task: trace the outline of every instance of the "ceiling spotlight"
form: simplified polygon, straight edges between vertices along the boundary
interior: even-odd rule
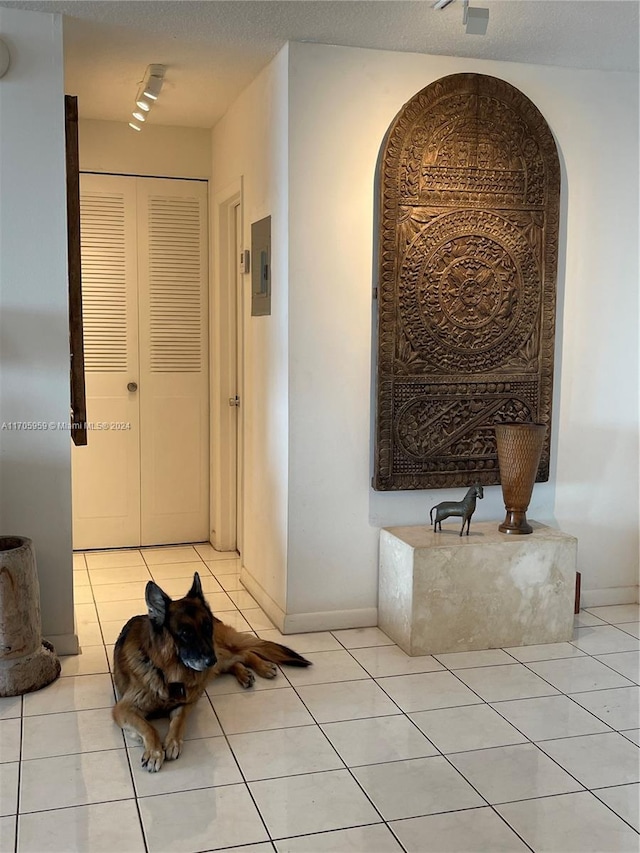
[[[466,34],[472,34],[485,35],[487,30],[489,17],[489,8],[475,8],[469,7],[469,0],[463,0],[463,23],[466,28]]]
[[[147,113],[150,109],[150,103],[146,100],[144,100],[143,95],[140,90],[136,98],[136,106]]]
[[[150,98],[155,101],[158,97],[162,88],[165,71],[165,66],[157,64],[153,64],[148,66],[143,82],[143,93],[144,97]]]
[[[463,25],[465,26],[467,34],[476,34],[485,35],[487,30],[489,15],[489,9],[485,8],[469,8],[469,0],[462,0],[463,4]],[[441,10],[445,8],[453,2],[453,0],[436,0],[431,7],[435,10]]]
[[[157,100],[162,84],[162,79],[155,77],[151,77],[148,82],[143,93],[144,96],[153,100]]]
[[[141,123],[145,122],[146,118],[152,107],[157,100],[162,88],[166,66],[158,64],[151,64],[146,69],[143,80],[140,83],[137,91],[135,103],[137,108],[132,114],[134,118]],[[139,132],[142,128],[134,122],[129,122],[129,126],[133,129]]]

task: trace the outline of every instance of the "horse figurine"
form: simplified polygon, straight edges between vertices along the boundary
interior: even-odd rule
[[[442,502],[435,506],[430,511],[430,519],[434,524],[434,532],[441,531],[441,521],[452,516],[462,517],[462,527],[459,535],[462,536],[464,532],[465,523],[467,527],[467,535],[469,535],[469,529],[471,517],[476,509],[476,498],[483,499],[483,488],[481,484],[477,483],[469,489],[462,501],[448,501]],[[435,522],[433,519],[433,515],[434,510],[436,511]]]

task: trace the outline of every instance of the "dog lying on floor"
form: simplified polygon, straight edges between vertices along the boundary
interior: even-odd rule
[[[308,667],[310,662],[288,647],[237,631],[214,616],[203,595],[200,577],[196,571],[191,587],[184,598],[173,600],[152,580],[147,583],[145,593],[148,615],[133,616],[123,627],[114,647],[114,676],[118,698],[112,712],[113,719],[122,729],[140,737],[144,747],[141,765],[151,772],[159,771],[164,761],[178,758],[182,749],[184,728],[188,713],[203,692],[209,677],[231,672],[244,688],[252,687],[254,680],[253,670],[262,677],[273,678],[277,673],[277,663]],[[170,723],[164,744],[148,717],[169,716]]]

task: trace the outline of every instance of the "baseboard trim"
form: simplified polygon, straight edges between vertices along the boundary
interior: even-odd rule
[[[76,634],[64,634],[60,635],[48,635],[45,639],[53,645],[57,655],[76,655],[80,653],[80,648],[78,638]]]
[[[639,599],[639,586],[633,586],[619,587],[600,589],[585,589],[583,584],[581,599],[581,608],[613,605],[638,603]]]
[[[350,610],[303,613],[299,614],[289,614],[284,617],[284,628],[280,630],[285,634],[304,633],[309,632],[369,627],[375,627],[378,623],[378,608],[363,608]]]
[[[284,633],[283,628],[285,617],[284,611],[278,605],[268,594],[255,578],[248,572],[246,568],[241,567],[240,574],[240,581],[251,595],[255,598],[257,602],[271,620],[280,631]]]
[[[317,612],[298,614],[286,614],[282,609],[269,595],[254,577],[243,566],[240,571],[240,580],[249,593],[255,598],[257,602],[281,633],[288,634],[355,628],[372,627],[377,625],[378,615],[377,608],[366,608],[354,610]]]

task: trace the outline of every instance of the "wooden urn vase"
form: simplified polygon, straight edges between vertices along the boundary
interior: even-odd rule
[[[33,544],[29,538],[0,535],[0,697],[14,696],[40,689],[56,679],[60,673],[60,662],[51,644],[42,640],[39,588]]]
[[[501,486],[506,510],[505,520],[499,527],[499,531],[509,534],[530,534],[534,529],[527,523],[526,512],[529,505],[545,438],[546,426],[542,424],[529,423],[494,424]]]

